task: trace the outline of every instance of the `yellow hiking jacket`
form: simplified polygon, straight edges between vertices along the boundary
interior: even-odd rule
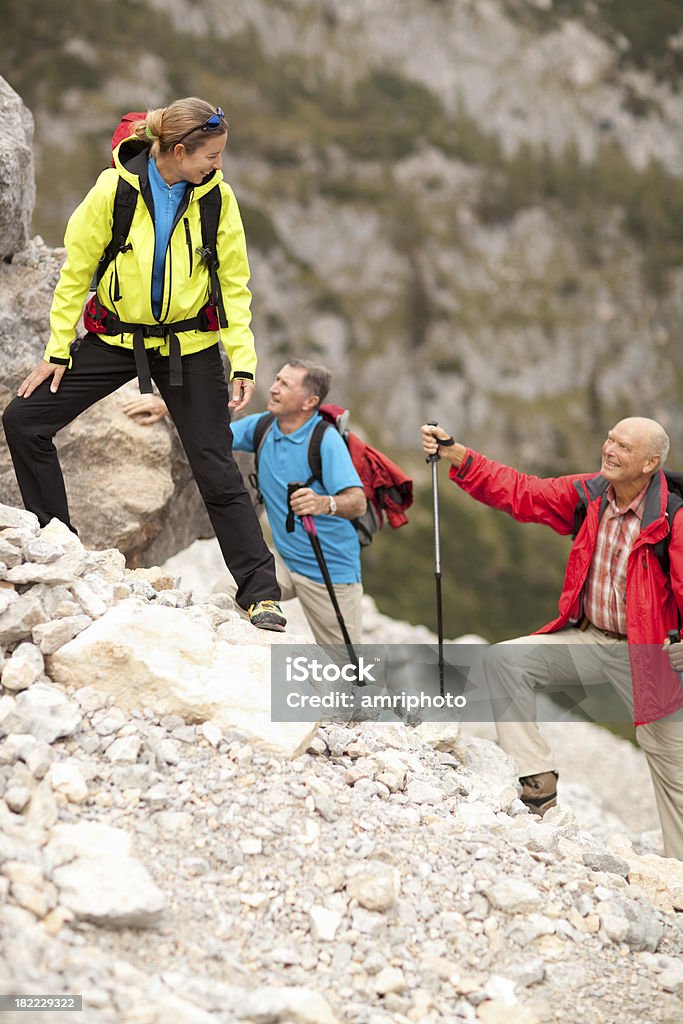
[[[103,170],[96,183],[68,221],[64,242],[67,254],[53,298],[50,316],[51,335],[43,356],[47,361],[70,364],[70,346],[96,267],[111,238],[114,201],[119,175],[130,181],[139,192],[128,239],[130,250],[118,253],[105,272],[97,290],[98,301],[126,324],[174,323],[194,316],[207,304],[210,288],[209,273],[195,251],[202,246],[199,198],[211,188],[220,188],[222,204],[217,237],[220,282],[229,326],[218,331],[189,330],[178,334],[182,356],[205,349],[221,340],[231,363],[231,376],[254,377],[257,360],[251,328],[249,270],[243,226],[234,193],[217,170],[199,186],[188,186],[186,197],[180,205],[167,250],[160,320],[152,313],[152,278],[155,244],[155,234],[145,155],[136,156],[129,170],[127,139],[114,152],[115,167]],[[133,334],[100,335],[103,341],[133,349]],[[145,347],[159,347],[160,354],[168,356],[169,338],[145,337]],[[118,278],[121,299],[115,302],[115,274]]]

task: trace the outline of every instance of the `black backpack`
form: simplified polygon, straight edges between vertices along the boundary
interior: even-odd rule
[[[218,274],[217,237],[222,202],[219,188],[213,188],[199,199],[202,237],[202,248],[197,252],[209,272],[211,287],[210,305],[215,306],[218,323],[223,329],[228,326]],[[138,190],[128,182],[119,177],[113,210],[112,236],[100,260],[93,279],[91,290],[95,292],[108,267],[118,254],[129,249],[128,237],[137,202]],[[148,148],[144,141],[130,138],[135,123],[146,118],[145,112],[128,112],[122,116],[113,133],[111,143],[112,153],[121,142],[126,140],[131,152],[137,156]],[[116,293],[120,292],[116,281]],[[113,155],[111,165],[115,167]]]
[[[668,577],[670,570],[669,548],[673,521],[676,514],[683,506],[683,473],[663,470],[669,492],[667,500],[666,515],[669,522],[669,533],[653,546],[653,551],[660,563],[664,572]],[[588,501],[582,486],[578,483],[579,499],[575,508],[572,539],[575,539],[587,515]],[[607,492],[608,482],[600,477],[596,477],[587,482],[593,485],[593,499],[602,493],[599,515],[601,519],[607,504]]]
[[[222,202],[220,189],[216,186],[207,192],[199,199],[202,237],[202,248],[196,251],[209,272],[211,285],[210,304],[215,307],[220,326],[224,328],[228,326],[218,273],[217,238]],[[130,249],[128,238],[139,194],[134,186],[123,178],[119,177],[114,201],[111,239],[104,251],[95,273],[91,290],[96,291],[104,274],[117,255]]]

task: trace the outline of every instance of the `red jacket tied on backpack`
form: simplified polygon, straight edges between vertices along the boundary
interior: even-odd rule
[[[666,574],[652,548],[670,532],[666,511],[668,491],[664,473],[660,471],[653,476],[647,492],[640,534],[633,545],[627,567],[626,599],[627,633],[632,674],[635,725],[641,725],[664,718],[683,707],[683,690],[679,677],[671,668],[667,654],[661,649],[669,630],[678,629],[683,611],[683,520],[674,519],[669,548],[670,574]],[[542,478],[526,475],[468,449],[460,467],[451,467],[449,475],[463,490],[486,505],[506,512],[518,521],[546,524],[562,535],[572,535],[579,488],[583,489],[588,502],[586,518],[577,535],[568,558],[563,589],[558,604],[559,616],[534,632],[553,633],[579,621],[583,613],[583,591],[591,564],[597,536],[601,498],[591,496],[586,484],[595,474],[580,474],[555,478]]]
[[[382,452],[367,444],[359,437],[344,426],[344,417],[348,418],[348,412],[342,407],[327,402],[318,408],[324,420],[336,426],[346,441],[354,465],[361,479],[367,501],[374,507],[381,529],[384,514],[390,526],[395,529],[407,524],[408,519],[404,512],[413,504],[413,481],[404,473],[402,469]]]

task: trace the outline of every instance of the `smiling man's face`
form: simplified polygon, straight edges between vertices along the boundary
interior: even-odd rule
[[[602,447],[601,475],[614,485],[630,485],[642,480],[643,486],[659,462],[659,456],[653,453],[653,439],[649,432],[642,427],[637,419],[627,419],[621,421],[610,431]]]
[[[286,364],[278,373],[269,390],[269,397],[268,410],[279,416],[289,416],[311,411],[315,406],[315,400],[311,401],[310,393],[304,384],[307,373],[305,367],[296,367]]]

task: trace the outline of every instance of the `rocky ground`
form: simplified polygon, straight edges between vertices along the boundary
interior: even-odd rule
[[[683,1017],[682,918],[683,864],[656,856],[658,839],[641,756],[629,745],[590,726],[555,726],[564,757],[562,804],[539,823],[519,803],[511,764],[492,742],[452,725],[334,724],[313,727],[296,740],[260,735],[258,721],[233,725],[229,681],[251,649],[251,634],[223,599],[185,590],[165,570],[128,572],[114,552],[88,552],[53,526],[40,531],[29,515],[0,505],[0,796],[0,993],[83,994],[82,1016],[53,1011],[50,1022],[216,1024],[434,1024],[438,1022],[618,1024],[678,1024]],[[175,641],[189,625],[203,643],[211,631],[224,666],[220,707],[205,694],[190,713],[190,691],[178,684]],[[135,626],[154,614],[172,624],[160,647],[130,654]],[[605,784],[597,795],[567,752],[578,746],[599,752]],[[415,639],[410,627],[388,623],[369,607],[369,635]],[[152,669],[160,662],[178,711],[157,696]],[[185,673],[201,683],[203,667],[186,642]],[[44,1020],[43,1012],[3,1013],[10,1024]],[[629,799],[618,798],[620,764]],[[119,636],[105,630],[128,614]],[[645,815],[616,813],[637,802]],[[258,703],[258,678],[252,662],[254,700]]]

